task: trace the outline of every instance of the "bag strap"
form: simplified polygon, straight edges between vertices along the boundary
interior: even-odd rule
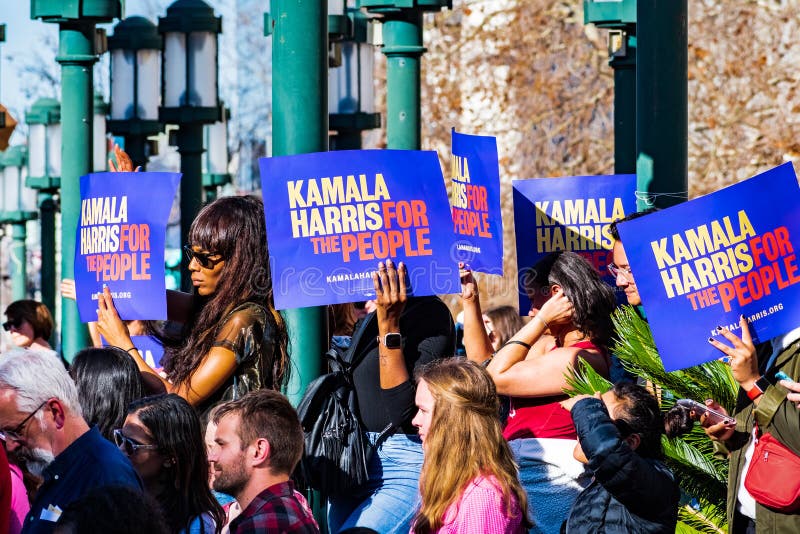
[[[376,320],[376,313],[373,311],[365,317],[358,325],[352,336],[351,344],[344,356],[344,361],[348,366],[351,373],[363,360],[367,354],[367,350],[359,350],[363,337],[368,328]]]

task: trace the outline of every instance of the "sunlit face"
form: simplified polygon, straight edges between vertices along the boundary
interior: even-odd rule
[[[614,264],[618,269],[615,281],[616,285],[624,290],[627,300],[630,305],[637,306],[642,304],[642,302],[633,276],[630,270],[628,259],[621,241],[616,241],[613,246],[612,251],[612,260]]]
[[[198,257],[193,257],[188,265],[188,269],[191,273],[191,279],[194,286],[200,296],[208,296],[212,295],[216,292],[220,278],[226,262],[222,260],[220,255],[204,250],[200,247],[195,245],[191,247],[194,252],[205,259],[201,261]]]
[[[251,447],[242,447],[242,443],[238,433],[241,420],[237,414],[227,414],[220,419],[215,434],[216,447],[209,453],[209,461],[214,467],[214,476],[213,489],[237,497],[246,486],[249,478],[249,471],[246,461],[247,452]]]
[[[147,485],[158,480],[164,468],[169,461],[159,450],[151,448],[137,448],[136,450],[127,452],[122,449],[143,481]],[[126,438],[137,445],[154,446],[156,441],[150,430],[146,427],[135,412],[127,416],[121,431]]]
[[[429,433],[432,420],[435,401],[425,380],[419,380],[416,391],[415,402],[418,409],[417,413],[412,421],[412,425],[417,428],[422,442],[425,443],[426,436]]]
[[[10,326],[9,333],[14,344],[19,347],[26,348],[30,347],[32,345],[36,338],[33,327],[29,322],[23,319],[18,319],[12,322],[9,318]]]
[[[24,460],[29,471],[35,475],[40,476],[45,468],[53,462],[55,458],[48,431],[52,424],[52,418],[48,418],[48,404],[44,404],[34,411],[23,411],[18,409],[17,398],[17,392],[11,389],[1,389],[0,394],[0,429],[7,433],[6,447],[8,451],[14,452],[20,459]]]
[[[214,463],[211,461],[212,455],[216,450],[218,446],[215,440],[217,427],[218,426],[210,419],[207,425],[204,439],[207,451],[207,455],[209,460],[209,485],[212,486],[215,478]]]

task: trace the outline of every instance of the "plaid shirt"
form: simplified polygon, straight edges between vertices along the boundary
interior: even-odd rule
[[[230,523],[230,534],[268,533],[283,534],[319,534],[320,530],[304,497],[294,490],[294,486],[291,480],[268,487],[255,497],[243,512]]]

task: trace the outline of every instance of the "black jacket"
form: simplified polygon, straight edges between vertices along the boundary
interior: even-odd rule
[[[588,466],[594,475],[594,480],[577,498],[562,530],[569,534],[590,532],[599,534],[608,533],[674,533],[676,528],[679,493],[679,487],[669,469],[660,461],[640,456],[624,442],[601,400],[594,398],[588,398],[577,402],[571,412],[581,446],[589,462]]]

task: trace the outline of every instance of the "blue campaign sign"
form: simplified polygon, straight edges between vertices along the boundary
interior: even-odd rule
[[[155,370],[160,370],[163,366],[162,360],[164,353],[163,345],[159,339],[153,336],[145,335],[132,335],[131,339],[133,346],[137,348],[141,356],[150,367]],[[104,347],[109,345],[103,336],[101,336],[101,342]]]
[[[500,183],[496,137],[461,134],[452,129],[451,181],[451,206],[454,230],[458,240],[455,246],[456,259],[469,264],[473,271],[484,272],[503,276],[503,227],[500,197]]]
[[[549,253],[559,251],[572,251],[586,258],[611,286],[615,287],[614,279],[607,270],[613,241],[609,231],[609,224],[636,211],[636,175],[607,175],[603,176],[581,176],[557,178],[544,178],[513,181],[514,216],[518,271],[520,312],[524,315],[531,306],[530,300],[524,289],[535,264]],[[625,301],[624,293],[617,292],[618,301]]]
[[[106,173],[89,174],[80,178],[81,210],[77,231],[74,268],[77,300],[81,321],[86,322],[96,320],[97,294],[106,284],[110,288],[117,311],[123,320],[141,319],[146,320],[166,319],[166,293],[164,271],[165,234],[169,213],[180,179],[181,174],[158,172],[121,173]]]
[[[414,296],[460,292],[459,277],[451,249],[454,243],[451,215],[438,157],[434,151],[363,150],[316,153],[260,159],[261,172],[275,305],[279,309],[292,308],[358,301],[374,298],[374,287],[371,275],[381,260],[403,261],[408,269],[410,286]]]
[[[750,321],[754,342],[762,342],[797,327],[800,322],[800,265],[796,252],[800,247],[800,189],[791,163],[787,163],[750,179],[697,199],[619,225],[618,229],[653,333],[657,348],[667,371],[678,370],[718,358],[723,355],[707,342],[709,336],[716,336],[716,326],[722,326],[741,336],[738,317],[743,313]]]

